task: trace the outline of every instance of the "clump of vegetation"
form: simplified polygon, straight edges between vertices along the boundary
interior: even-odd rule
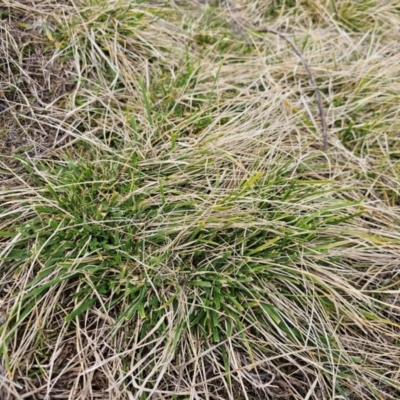
[[[399,304],[398,254],[400,250],[397,215],[399,198],[398,131],[399,74],[395,48],[400,10],[394,0],[382,8],[378,2],[351,2],[347,0],[300,4],[294,1],[232,2],[112,2],[99,0],[71,5],[52,2],[22,9],[18,3],[0,9],[0,104],[1,134],[0,283],[0,393],[3,398],[71,398],[84,400],[104,396],[121,399],[378,399],[399,397]],[[294,50],[280,35],[260,35],[265,28],[287,35],[313,71],[329,125],[329,149],[323,149],[316,94],[308,72]]]

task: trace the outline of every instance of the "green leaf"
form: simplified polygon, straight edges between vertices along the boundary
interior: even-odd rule
[[[52,280],[42,284],[36,288],[28,292],[24,297],[24,299],[27,299],[35,296],[40,294],[47,289],[59,283],[65,279],[67,278],[65,277],[59,277]],[[33,281],[32,283],[34,284],[37,282]]]
[[[190,281],[189,283],[194,286],[207,287],[212,287],[211,283],[209,281],[205,281],[193,280],[195,281]]]
[[[90,308],[97,300],[97,298],[93,298],[83,302],[69,314],[65,317],[65,320],[68,322],[72,321],[75,317],[81,314]]]
[[[231,374],[229,373],[230,369],[229,357],[228,357],[225,346],[221,346],[221,353],[223,361],[224,367],[224,369],[227,373],[226,377],[227,379],[228,385],[230,388],[231,384]]]
[[[6,231],[0,231],[0,237],[6,237],[10,238],[15,236],[15,233],[10,232]]]
[[[253,255],[262,251],[270,247],[275,243],[281,239],[282,238],[278,236],[266,242],[262,245],[251,251],[246,255],[250,256]]]
[[[148,121],[151,127],[152,125],[153,127],[153,121],[152,117],[150,101],[148,96],[147,91],[141,79],[139,78],[138,77],[138,82],[141,90],[142,92],[143,98],[145,105],[147,116]]]
[[[34,209],[38,212],[45,213],[55,213],[59,214],[60,212],[61,211],[55,208],[42,206],[38,206]]]
[[[281,322],[281,319],[273,306],[269,304],[261,303],[261,306],[263,309],[274,322],[278,324]]]
[[[230,338],[232,337],[232,324],[230,319],[229,318],[225,320],[226,334],[227,337]]]

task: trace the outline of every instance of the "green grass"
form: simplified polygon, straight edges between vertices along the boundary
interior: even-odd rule
[[[17,3],[0,9],[0,102],[6,106],[1,114],[0,206],[0,398],[36,398],[111,399],[378,399],[399,397],[399,300],[398,255],[400,251],[399,219],[398,108],[400,96],[396,27],[400,14],[397,2],[335,0],[318,2],[272,1],[214,2],[208,6],[189,2],[112,2],[100,0],[69,5],[52,2],[21,10]],[[282,38],[255,32],[266,27],[288,34],[310,65],[322,95],[329,128],[329,147],[325,152],[314,91],[301,61]]]

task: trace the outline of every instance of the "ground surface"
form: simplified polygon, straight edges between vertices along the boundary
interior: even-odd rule
[[[0,6],[0,399],[308,399],[400,399],[400,289],[399,268],[400,142],[400,8],[397,1],[357,0],[127,1],[1,1]]]

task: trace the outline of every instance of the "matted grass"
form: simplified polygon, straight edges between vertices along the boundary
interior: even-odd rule
[[[400,9],[397,1],[325,0],[318,2],[282,1],[144,1],[30,2],[10,0],[0,6],[0,171],[2,181],[0,191],[0,397],[6,399],[319,399],[400,399],[399,195]],[[328,129],[329,148],[325,151],[315,92],[303,62],[283,38],[260,30],[276,30],[291,40],[309,65],[322,98]]]

